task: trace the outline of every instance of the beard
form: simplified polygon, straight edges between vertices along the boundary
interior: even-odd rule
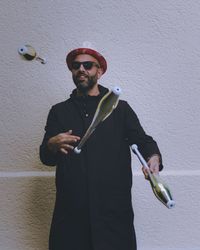
[[[97,74],[91,76],[81,73],[76,74],[78,75],[73,75],[72,77],[75,84],[77,88],[81,93],[85,94],[94,87],[97,83]],[[78,79],[81,77],[79,76],[84,76],[85,79],[84,80]]]

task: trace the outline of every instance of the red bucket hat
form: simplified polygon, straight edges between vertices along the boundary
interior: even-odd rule
[[[92,56],[99,62],[100,66],[103,70],[103,75],[106,72],[107,68],[107,63],[104,57],[98,52],[92,49],[88,48],[78,48],[76,49],[75,49],[68,53],[67,57],[66,58],[66,62],[69,69],[70,70],[72,70],[72,63],[77,55],[83,54],[87,54]]]

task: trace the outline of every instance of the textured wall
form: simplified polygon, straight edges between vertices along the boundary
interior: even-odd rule
[[[14,249],[18,250],[47,249],[48,232],[54,200],[55,189],[54,184],[54,168],[43,167],[38,158],[38,148],[42,138],[47,115],[51,105],[67,98],[74,86],[65,64],[65,55],[70,49],[80,46],[83,41],[89,41],[104,54],[108,61],[108,72],[101,78],[101,83],[109,87],[119,85],[123,90],[122,98],[127,100],[136,111],[146,131],[156,139],[162,152],[165,166],[162,176],[169,183],[177,202],[176,210],[167,210],[155,200],[147,183],[140,173],[138,160],[134,159],[133,169],[134,177],[133,201],[135,210],[135,218],[139,250],[162,249],[200,249],[198,235],[200,220],[198,214],[200,195],[198,191],[198,185],[200,177],[199,164],[199,155],[200,135],[199,131],[200,59],[200,1],[189,1],[173,0],[160,1],[152,0],[128,1],[110,0],[95,1],[39,0],[22,0],[18,1],[2,0],[0,4],[0,35],[1,39],[0,56],[0,115],[0,195],[1,201],[0,250]],[[28,43],[35,47],[39,55],[47,58],[47,65],[42,65],[37,61],[29,62],[21,60],[17,52],[18,47]]]

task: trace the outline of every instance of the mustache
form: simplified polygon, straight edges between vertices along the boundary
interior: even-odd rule
[[[88,77],[88,75],[84,73],[80,73],[82,72],[78,73],[77,73],[76,77],[78,77],[83,76]]]

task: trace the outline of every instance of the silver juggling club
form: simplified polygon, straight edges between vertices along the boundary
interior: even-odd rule
[[[169,209],[174,207],[175,206],[175,202],[173,199],[168,186],[163,182],[159,175],[152,174],[149,168],[147,163],[141,154],[138,149],[138,146],[135,144],[134,143],[131,147],[132,151],[136,154],[141,163],[147,170],[148,174],[148,178],[150,182],[152,189],[155,195],[158,199],[160,201],[167,207],[169,208]]]
[[[85,134],[82,138],[80,142],[76,148],[75,146],[74,152],[78,154],[81,152],[81,149],[90,136],[94,131],[98,125],[98,124],[102,122],[111,114],[113,110],[117,107],[119,99],[119,95],[121,94],[121,90],[120,87],[115,87],[105,95],[103,96],[98,105],[91,124],[90,125]]]

